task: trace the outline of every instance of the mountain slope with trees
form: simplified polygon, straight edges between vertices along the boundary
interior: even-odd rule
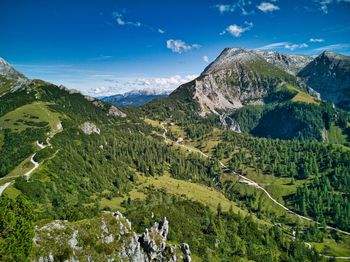
[[[293,76],[270,64],[256,54],[252,65],[249,52],[241,51],[250,62],[242,67],[234,61],[233,72],[240,66],[254,82],[242,87],[246,100],[251,90],[262,104],[258,105],[250,102],[229,114],[237,121],[244,131],[259,136],[295,139],[293,141],[267,138],[256,138],[249,134],[237,134],[222,128],[217,113],[224,113],[223,108],[201,114],[203,108],[192,95],[200,78],[182,86],[169,97],[155,100],[142,107],[122,109],[62,87],[38,80],[27,80],[20,85],[10,85],[0,97],[0,186],[10,182],[0,197],[1,212],[0,219],[0,260],[11,261],[35,260],[53,253],[58,260],[92,256],[96,259],[110,257],[118,259],[121,242],[100,243],[93,240],[99,233],[91,226],[101,222],[102,211],[122,211],[132,223],[136,237],[141,237],[145,229],[166,217],[169,222],[168,240],[175,245],[188,243],[193,261],[230,261],[234,258],[239,261],[327,261],[318,253],[343,255],[350,253],[345,247],[350,241],[346,236],[318,228],[311,222],[300,221],[287,212],[273,205],[260,194],[258,189],[241,182],[239,177],[222,166],[219,161],[226,161],[232,170],[265,177],[271,177],[277,181],[289,181],[292,191],[272,192],[289,207],[322,223],[334,225],[345,230],[349,230],[347,184],[349,164],[347,140],[341,145],[330,145],[319,130],[333,130],[337,127],[346,136],[349,120],[348,114],[312,96],[306,87]],[[190,187],[191,183],[205,188],[205,192],[219,192],[225,199],[226,208],[219,202],[215,210],[207,203],[192,198],[179,184]],[[56,219],[58,225],[64,224],[56,233],[66,239],[54,248],[56,238],[47,238],[45,244],[31,240],[41,236],[37,229],[51,227]],[[294,123],[284,129],[275,131],[267,124],[284,117]],[[32,168],[31,156],[39,165],[27,180],[22,175]],[[205,72],[219,70],[227,64],[220,63]],[[175,194],[166,183],[173,183],[171,188],[178,187],[181,194]],[[310,247],[305,241],[314,242],[318,250]],[[325,247],[335,238],[338,242],[330,247]],[[204,158],[202,150],[207,150],[208,156]],[[157,183],[158,178],[169,178]],[[139,185],[149,180],[146,187]],[[232,203],[232,208],[227,208],[228,203]]]

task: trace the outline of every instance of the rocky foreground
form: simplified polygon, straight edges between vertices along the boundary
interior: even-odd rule
[[[36,227],[36,233],[34,239],[34,256],[31,261],[45,262],[60,261],[90,261],[131,261],[135,262],[144,261],[166,261],[173,262],[178,261],[191,262],[191,253],[188,244],[184,243],[180,245],[171,245],[167,244],[167,237],[169,230],[169,225],[166,218],[159,222],[156,222],[151,228],[147,229],[140,235],[132,231],[131,224],[129,220],[123,217],[122,213],[118,212],[105,212],[98,218],[73,222],[57,220],[47,224],[43,224]]]

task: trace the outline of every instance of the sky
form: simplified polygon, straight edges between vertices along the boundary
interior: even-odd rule
[[[350,54],[350,0],[265,0],[259,1],[245,0],[87,0],[0,0],[0,56],[30,78],[41,79],[79,90],[83,93],[95,96],[113,95],[135,89],[173,89],[199,75],[207,65],[217,57],[225,47],[238,47],[254,49],[274,50],[289,54],[293,53],[311,55],[319,54],[326,49],[345,54]]]

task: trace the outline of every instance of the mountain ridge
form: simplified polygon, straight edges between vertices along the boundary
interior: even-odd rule
[[[206,67],[201,75],[193,81],[181,86],[170,95],[171,96],[181,93],[181,89],[187,88],[194,100],[198,101],[201,109],[201,114],[204,115],[209,112],[218,113],[217,110],[228,110],[237,109],[249,104],[259,104],[263,103],[263,98],[270,92],[280,84],[286,82],[297,85],[299,83],[296,77],[280,69],[276,66],[266,61],[265,58],[251,50],[239,48],[225,48],[215,60]]]
[[[168,90],[159,89],[153,88],[155,89],[148,89],[132,90],[122,94],[120,94],[109,96],[99,98],[103,101],[111,103],[122,107],[133,106],[141,106],[155,99],[165,97],[167,96],[172,92]]]
[[[298,73],[298,76],[309,86],[316,91],[320,93],[322,99],[328,100],[343,108],[343,109],[350,110],[350,56],[340,54],[327,50],[317,57]]]
[[[256,63],[238,63],[233,67],[231,77],[238,70],[239,83],[226,81],[226,74],[220,79],[228,85],[238,85],[247,96],[253,91],[264,104],[248,103],[239,109],[246,110],[264,107],[257,127],[267,134],[263,139],[246,134],[240,134],[218,127],[218,115],[211,113],[201,118],[191,93],[198,82],[210,78],[217,86],[221,83],[209,74],[187,84],[177,95],[153,101],[141,107],[123,109],[124,115],[110,113],[111,105],[73,90],[38,80],[31,80],[27,86],[0,96],[0,182],[7,185],[0,199],[0,222],[6,229],[0,233],[0,260],[9,261],[78,260],[103,261],[112,258],[117,262],[120,257],[135,261],[143,261],[147,257],[161,260],[166,257],[171,261],[189,261],[189,254],[194,261],[250,260],[259,261],[271,258],[275,261],[324,261],[317,251],[308,247],[316,243],[323,248],[336,237],[314,223],[312,225],[301,223],[297,217],[270,201],[274,199],[303,216],[348,230],[350,223],[346,216],[348,208],[346,183],[349,153],[340,147],[312,141],[300,141],[303,137],[294,134],[295,142],[268,138],[284,127],[266,126],[271,112],[279,126],[285,119],[291,124],[290,112],[302,113],[300,118],[295,118],[296,126],[306,124],[306,130],[296,130],[303,135],[322,128],[323,118],[338,113],[336,120],[345,122],[337,109],[329,108],[286,81],[294,82],[296,78],[259,57]],[[346,246],[348,240],[342,235],[337,235],[338,242],[326,250],[333,255],[339,253],[336,248]],[[244,117],[226,116],[232,122],[252,119],[238,109]],[[165,221],[169,221],[168,247],[165,242]],[[331,213],[321,206],[326,206],[323,196],[331,202]],[[325,194],[316,194],[321,178]],[[259,92],[260,88],[269,90],[267,97]],[[329,118],[329,124],[337,128],[334,118]],[[271,193],[272,197],[268,199],[261,189]],[[132,222],[133,230],[127,225],[126,217]],[[121,237],[119,232],[125,232],[125,226],[130,231]],[[22,175],[34,170],[26,180]],[[35,169],[30,169],[33,162],[39,166]],[[318,199],[305,200],[310,195]],[[268,178],[274,183],[265,184]],[[258,115],[250,111],[247,115]],[[338,204],[342,208],[335,212]],[[216,109],[219,115],[224,111]],[[123,212],[124,219],[117,211]],[[179,243],[189,243],[185,247]],[[250,121],[246,126],[253,127]],[[296,230],[300,231],[292,238]]]

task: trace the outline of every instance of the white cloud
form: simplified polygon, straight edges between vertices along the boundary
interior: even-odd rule
[[[276,11],[280,9],[278,6],[272,3],[268,2],[262,2],[256,7],[260,10],[265,13],[270,12]]]
[[[315,0],[313,1],[320,5],[319,6],[321,7],[319,7],[321,11],[322,10],[325,14],[327,14],[329,10],[328,11],[329,6],[335,3],[350,3],[350,0]]]
[[[258,48],[258,49],[263,50],[268,50],[282,48],[288,49],[292,51],[295,51],[293,50],[298,49],[306,48],[309,46],[305,43],[299,44],[295,44],[287,42],[277,42],[279,43],[274,43],[263,46]]]
[[[226,5],[220,4],[215,6],[221,14],[225,13],[226,12],[233,12],[235,10],[234,5]]]
[[[181,53],[186,52],[187,52],[193,49],[197,49],[200,48],[200,45],[196,44],[188,44],[185,42],[181,40],[177,40],[169,39],[166,43],[167,48],[172,50],[173,52],[181,54]]]
[[[309,42],[314,42],[318,43],[326,41],[322,38],[311,38],[310,37]]]
[[[120,17],[117,17],[116,20],[117,24],[120,25],[125,25],[125,24],[124,20]]]
[[[209,62],[209,60],[208,56],[204,55],[206,56],[203,56],[203,61],[207,63]]]
[[[166,77],[154,77],[132,78],[108,78],[104,79],[104,83],[101,84],[97,87],[93,88],[89,94],[95,96],[106,96],[113,95],[126,92],[132,90],[145,90],[172,91],[179,86],[192,80],[199,76],[190,74],[188,75],[177,75]]]
[[[231,34],[232,36],[236,37],[240,37],[242,34],[243,33],[250,30],[253,26],[253,23],[251,22],[245,22],[245,26],[240,26],[236,24],[229,25],[224,31],[219,34],[222,35],[226,34],[226,32]]]
[[[248,0],[239,0],[232,4],[218,4],[214,6],[221,14],[226,13],[231,13],[237,11],[237,10],[241,12],[242,15],[248,15],[254,13],[254,10],[248,10],[252,8],[248,8],[252,5],[252,1]]]
[[[334,44],[321,47],[314,49],[314,51],[318,51],[333,50],[350,50],[350,44],[343,43],[341,44]]]
[[[138,22],[126,21],[125,22],[123,15],[121,13],[115,12],[113,14],[116,20],[116,22],[117,24],[122,26],[127,25],[137,27],[141,27],[142,25],[142,23],[137,21]]]
[[[115,18],[115,22],[120,26],[126,26],[139,27],[143,27],[153,31],[155,31],[161,34],[164,34],[165,32],[164,30],[159,28],[157,29],[149,25],[142,23],[138,21],[126,21],[124,18],[123,14],[122,14],[118,12],[113,12],[113,17]]]

